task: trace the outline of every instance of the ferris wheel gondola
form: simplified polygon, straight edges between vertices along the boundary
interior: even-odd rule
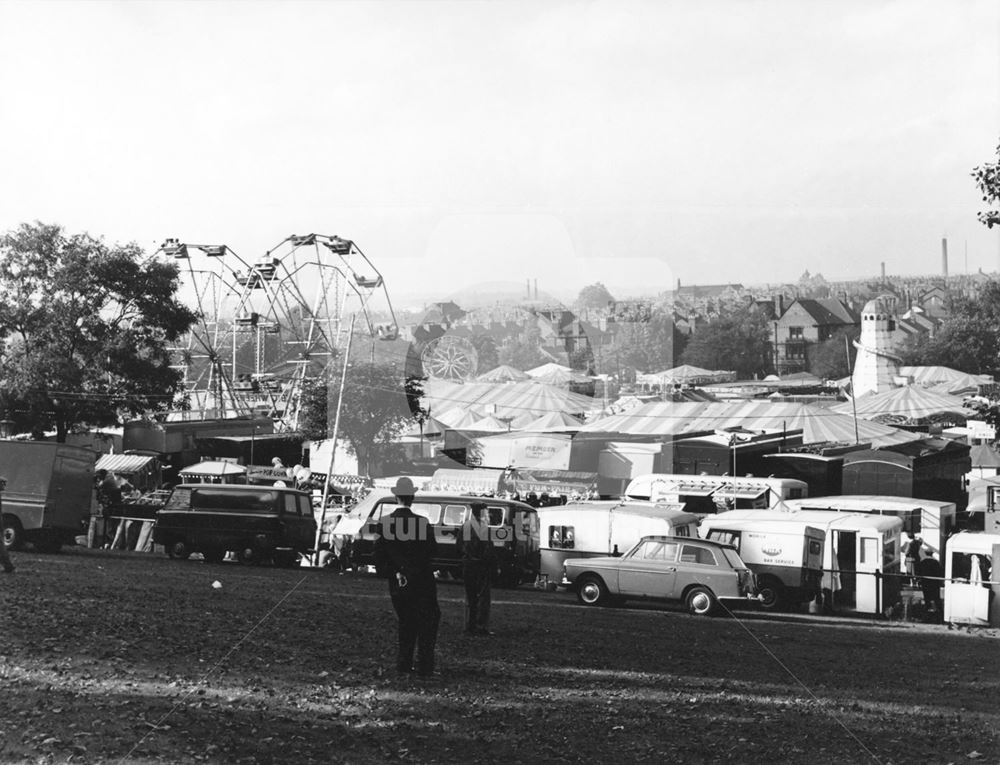
[[[351,240],[330,234],[291,235],[256,260],[246,260],[226,245],[185,243],[167,238],[159,252],[176,260],[183,283],[182,292],[192,303],[199,319],[176,350],[176,367],[182,371],[188,405],[202,417],[271,416],[282,430],[295,430],[298,426],[302,387],[307,381],[327,376],[331,362],[344,351],[352,322],[372,339],[396,339],[398,329],[384,279],[369,258]]]

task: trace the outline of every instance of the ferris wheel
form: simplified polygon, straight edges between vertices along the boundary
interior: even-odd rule
[[[330,376],[332,362],[345,350],[352,327],[374,339],[395,340],[398,329],[383,277],[353,241],[333,235],[291,235],[256,260],[246,260],[225,245],[191,244],[168,238],[159,251],[178,262],[182,283],[181,293],[197,313],[197,322],[175,350],[176,368],[182,371],[188,406],[203,418],[257,415],[270,416],[283,431],[297,429],[302,388],[307,381]]]

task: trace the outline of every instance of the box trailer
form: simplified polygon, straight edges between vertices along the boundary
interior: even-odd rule
[[[0,473],[7,481],[7,488],[2,497],[4,540],[9,548],[16,549],[28,542],[41,552],[57,552],[63,543],[72,545],[76,536],[85,533],[91,510],[96,455],[90,449],[51,442],[1,440],[0,445]]]

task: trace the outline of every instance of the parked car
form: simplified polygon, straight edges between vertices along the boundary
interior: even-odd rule
[[[565,560],[565,577],[576,592],[580,602],[589,606],[605,605],[630,599],[653,599],[683,602],[692,614],[709,615],[719,610],[719,600],[744,601],[757,598],[755,577],[731,545],[706,540],[656,535],[644,537],[623,556]]]
[[[295,565],[299,554],[309,553],[315,543],[316,527],[309,493],[286,487],[219,484],[181,484],[174,488],[162,509],[157,512],[153,533],[153,542],[164,546],[168,555],[173,558],[185,559],[195,552],[201,553],[208,562],[222,561],[227,551],[234,551],[241,562],[258,563],[270,560],[280,565]]]

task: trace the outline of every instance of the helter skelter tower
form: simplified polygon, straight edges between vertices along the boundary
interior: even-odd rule
[[[159,252],[178,261],[182,281],[181,296],[191,303],[198,316],[196,324],[175,350],[176,368],[182,370],[187,404],[193,417],[202,419],[247,416],[271,416],[279,430],[290,431],[298,428],[302,388],[310,380],[331,378],[331,365],[346,347],[353,316],[356,332],[366,333],[372,340],[397,338],[397,324],[383,277],[353,241],[334,235],[308,234],[289,236],[256,260],[246,260],[225,245],[193,244],[167,238]]]
[[[867,302],[862,310],[860,339],[854,343],[858,351],[852,376],[852,390],[854,398],[870,393],[880,393],[894,388],[894,379],[899,373],[900,359],[890,351],[895,322],[893,313],[884,299],[878,298]]]

